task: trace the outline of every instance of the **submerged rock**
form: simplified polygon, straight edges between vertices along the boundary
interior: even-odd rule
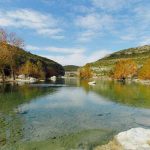
[[[127,131],[122,132],[115,136],[114,140],[110,142],[106,145],[100,146],[94,149],[97,150],[150,150],[150,129],[138,128],[133,128]]]

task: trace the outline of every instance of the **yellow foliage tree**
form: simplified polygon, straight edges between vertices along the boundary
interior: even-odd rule
[[[5,66],[6,64],[10,67],[11,71],[12,77],[15,81],[16,64],[16,60],[18,53],[17,48],[19,47],[23,47],[24,43],[23,42],[20,38],[17,37],[15,33],[9,33],[4,30],[5,29],[0,29],[0,47],[1,53],[0,58],[2,62],[2,59],[5,59]]]
[[[90,65],[87,64],[86,66],[80,69],[79,74],[81,79],[88,79],[92,78],[93,74],[92,70],[90,66]]]
[[[127,78],[131,78],[136,75],[137,71],[137,66],[135,62],[133,60],[129,59],[122,59],[124,60],[119,60],[116,64],[114,68],[113,74],[113,78],[116,79],[121,80],[125,80]]]
[[[146,80],[150,80],[150,60],[149,58],[140,70],[139,70],[138,74],[138,78],[141,79]]]
[[[19,71],[20,74],[25,74],[26,76],[30,76],[38,78],[45,78],[45,74],[43,70],[42,69],[42,64],[39,62],[37,62],[37,64],[32,63],[31,61],[27,61],[24,65],[23,64]]]
[[[21,66],[23,67],[21,67],[19,72],[22,74],[25,74],[27,76],[34,76],[38,71],[37,67],[32,63],[33,62],[28,61],[23,65]]]

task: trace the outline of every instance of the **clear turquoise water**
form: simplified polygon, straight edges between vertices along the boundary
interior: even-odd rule
[[[148,86],[137,84],[126,84],[108,81],[97,81],[96,86],[89,86],[87,81],[81,81],[74,79],[62,80],[55,83],[42,83],[27,85],[12,85],[10,84],[0,85],[0,149],[5,150],[92,150],[96,145],[100,145],[106,143],[117,133],[131,128],[141,126],[146,128],[150,128],[150,86]]]

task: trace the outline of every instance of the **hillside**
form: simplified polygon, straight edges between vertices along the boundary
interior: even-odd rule
[[[146,45],[144,46],[133,48],[132,48],[121,50],[117,52],[111,54],[103,58],[96,61],[97,62],[88,63],[91,65],[92,69],[96,75],[101,76],[107,75],[109,71],[110,72],[113,68],[114,64],[120,59],[133,59],[138,65],[139,66],[143,65],[143,64],[147,58],[150,58],[150,45]]]
[[[73,71],[77,71],[79,67],[80,66],[71,65],[68,65],[64,66],[65,71],[69,71],[67,72],[71,71],[69,72]]]
[[[32,54],[31,53],[24,50],[20,48],[16,47],[15,50],[17,50],[17,54],[16,61],[17,69],[18,69],[28,61],[32,62],[32,63],[37,65],[38,63],[42,66],[39,68],[45,72],[45,77],[49,77],[54,75],[57,76],[61,75],[62,77],[64,74],[64,68],[58,63],[52,60],[36,55]],[[9,45],[10,50],[13,47]],[[0,50],[1,52],[1,48]]]

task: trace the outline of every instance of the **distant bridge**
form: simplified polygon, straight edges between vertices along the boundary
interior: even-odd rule
[[[79,75],[80,74],[76,71],[66,71],[65,74],[66,77],[74,77]]]

